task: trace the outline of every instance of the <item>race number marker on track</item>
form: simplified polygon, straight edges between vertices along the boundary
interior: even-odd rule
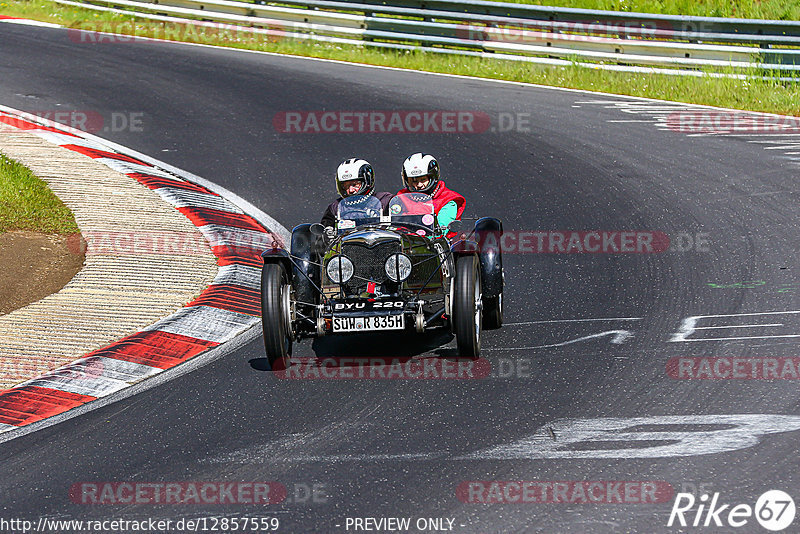
[[[557,420],[542,427],[533,435],[510,444],[497,446],[462,457],[462,459],[501,459],[608,458],[658,458],[703,455],[733,451],[756,446],[764,435],[800,430],[800,416],[768,414],[743,414],[739,415],[709,415],[657,416],[630,418],[566,419]]]

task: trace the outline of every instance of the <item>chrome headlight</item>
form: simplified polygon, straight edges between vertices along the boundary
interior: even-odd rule
[[[389,256],[385,263],[385,270],[388,276],[392,281],[397,282],[404,281],[410,276],[412,266],[410,258],[404,254],[397,253]]]
[[[329,279],[333,282],[338,284],[346,282],[352,278],[354,271],[354,267],[352,261],[348,258],[341,255],[337,255],[330,259],[327,265],[326,270]]]

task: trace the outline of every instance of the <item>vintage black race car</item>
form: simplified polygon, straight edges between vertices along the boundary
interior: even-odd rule
[[[493,329],[502,326],[504,277],[500,247],[501,221],[488,217],[479,219],[469,235],[454,233],[460,221],[447,228],[437,227],[431,197],[421,193],[408,193],[394,197],[389,206],[389,215],[384,214],[379,200],[371,196],[353,196],[340,201],[337,223],[337,235],[333,238],[325,237],[321,224],[302,224],[293,229],[290,252],[279,247],[262,252],[264,262],[261,281],[262,318],[266,355],[273,370],[285,369],[289,364],[292,342],[307,337],[367,332],[407,330],[421,333],[432,328],[449,327],[456,337],[459,357],[477,358],[480,352],[482,328]]]

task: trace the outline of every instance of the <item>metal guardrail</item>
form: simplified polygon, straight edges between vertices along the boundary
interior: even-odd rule
[[[800,46],[800,21],[774,21],[754,19],[737,19],[717,17],[698,17],[565,8],[475,0],[471,1],[451,0],[386,0],[375,3],[366,3],[329,0],[287,0],[287,4],[307,6],[311,8],[341,10],[356,10],[371,14],[378,13],[422,17],[427,19],[435,17],[494,24],[543,22],[552,23],[556,28],[565,23],[583,23],[587,25],[599,23],[616,23],[618,27],[633,30],[638,27],[646,31],[655,30],[655,36],[677,39],[694,40],[712,40],[720,42],[744,42],[756,44],[779,44]],[[597,26],[598,31],[602,31],[602,26]]]
[[[279,5],[228,0],[85,0],[79,3],[69,0],[55,0],[61,3],[111,11],[132,10],[146,18],[176,21],[220,21],[291,38],[308,39],[403,49],[420,49],[436,52],[555,64],[590,61],[607,63],[581,63],[588,67],[631,71],[632,66],[671,67],[663,72],[699,75],[699,71],[673,70],[719,67],[800,72],[800,49],[773,48],[777,45],[800,47],[800,22],[677,16],[549,7],[475,0],[385,0],[381,2],[347,2],[332,0],[287,0]]]
[[[622,22],[642,22],[668,24],[674,29],[684,32],[735,33],[747,33],[761,35],[792,36],[796,39],[800,39],[800,21],[770,21],[755,19],[737,19],[717,17],[700,17],[608,11],[556,7],[477,0],[386,0],[380,3],[389,6],[397,6],[417,8],[424,7],[428,9],[461,13],[467,13],[540,20],[590,22],[597,20],[612,20]],[[304,2],[292,2],[299,4]]]

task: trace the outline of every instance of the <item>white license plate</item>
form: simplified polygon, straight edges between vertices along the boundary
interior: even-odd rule
[[[358,317],[333,317],[333,332],[361,332],[385,330],[399,330],[404,328],[404,317],[401,313],[397,315]]]

